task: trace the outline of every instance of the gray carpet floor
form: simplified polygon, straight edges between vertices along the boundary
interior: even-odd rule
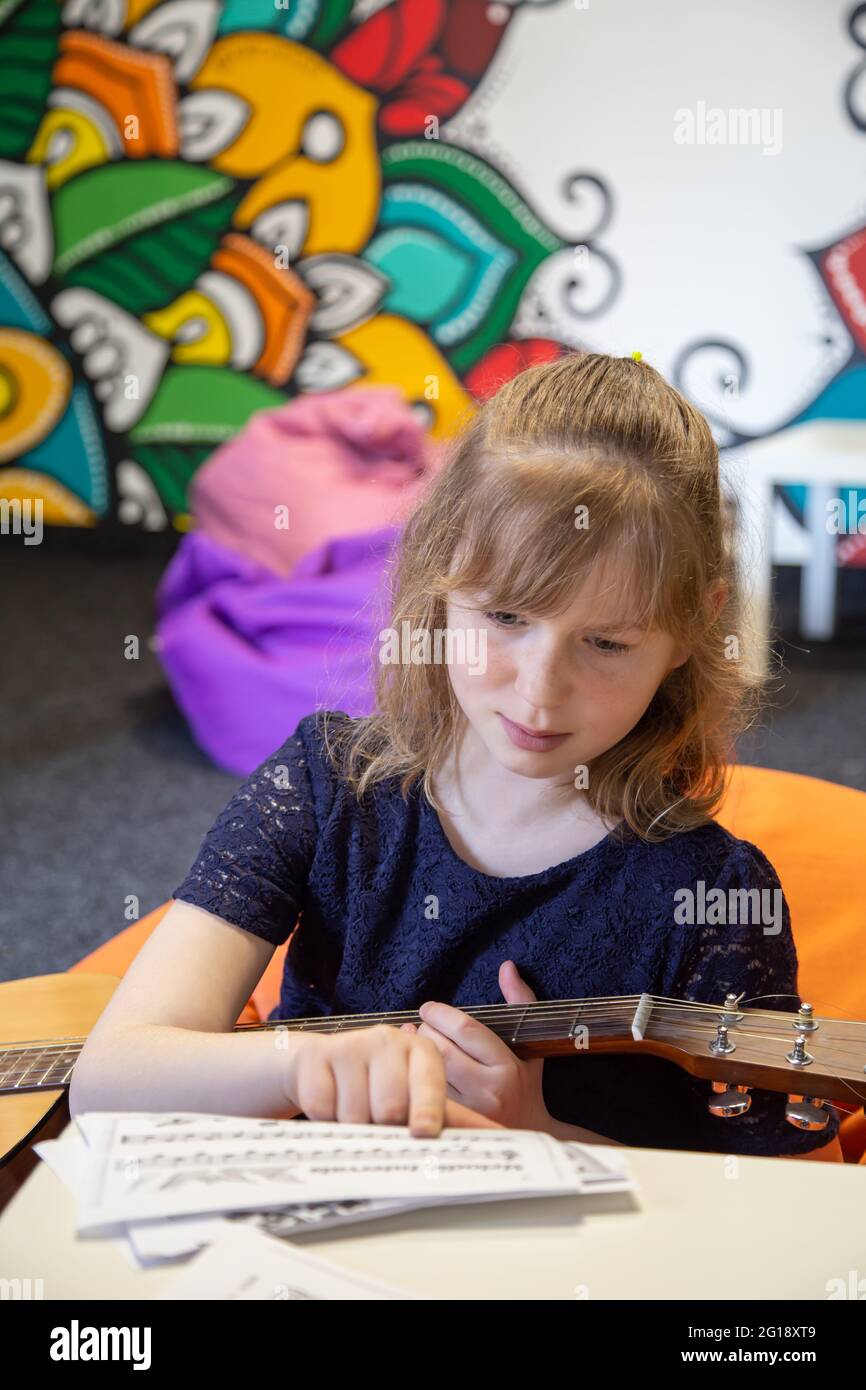
[[[0,979],[64,970],[128,923],[127,902],[133,897],[142,916],[166,900],[185,875],[210,824],[241,780],[216,768],[194,742],[148,642],[154,627],[153,593],[171,553],[169,537],[99,539],[94,534],[31,546],[0,539]],[[741,742],[741,761],[808,774],[866,790],[866,570],[840,574],[839,628],[833,644],[807,644],[796,637],[797,570],[777,571],[778,614],[786,672],[776,684],[772,710]],[[140,659],[124,660],[124,640],[129,633],[140,636]]]

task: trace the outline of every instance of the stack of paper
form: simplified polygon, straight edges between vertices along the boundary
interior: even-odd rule
[[[229,1225],[284,1239],[433,1205],[632,1190],[636,1184],[617,1154],[527,1130],[448,1128],[430,1140],[411,1135],[407,1126],[361,1125],[180,1113],[92,1112],[77,1117],[75,1136],[35,1144],[34,1149],[71,1190],[77,1202],[76,1229],[80,1236],[120,1238],[138,1266],[184,1258],[232,1235]],[[272,1238],[265,1243],[272,1257],[281,1252]]]

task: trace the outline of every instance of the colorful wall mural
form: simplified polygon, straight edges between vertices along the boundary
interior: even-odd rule
[[[488,0],[85,0],[0,0],[0,495],[42,500],[46,525],[188,530],[187,485],[201,462],[255,413],[296,395],[361,383],[396,383],[436,437],[445,438],[475,402],[518,369],[576,346],[643,354],[703,406],[733,365],[748,387],[713,420],[721,444],[738,444],[814,414],[866,417],[866,197],[826,198],[820,219],[793,212],[786,256],[762,229],[791,206],[803,156],[752,163],[750,190],[787,169],[791,195],[772,184],[766,206],[738,204],[733,229],[730,179],[717,185],[728,223],[694,217],[695,181],[682,160],[668,182],[648,183],[639,129],[668,120],[655,149],[676,158],[668,127],[677,98],[659,46],[635,111],[627,103],[654,43],[638,23],[618,32],[611,15],[646,17],[646,6]],[[866,5],[796,6],[807,22],[797,51],[814,54],[817,35],[833,25],[833,66],[795,96],[817,128],[813,156],[835,165],[826,142],[863,141],[865,128]],[[778,255],[781,290],[799,332],[747,311],[770,254]],[[709,283],[726,235],[729,255],[753,260],[738,302],[721,276],[718,308],[688,282]],[[595,120],[573,115],[582,60]],[[652,6],[655,35],[678,22],[671,0]],[[716,7],[701,0],[689,9],[697,26],[716,24]],[[866,538],[848,538],[844,563],[866,563]],[[784,29],[790,6],[767,0],[766,11]],[[730,11],[724,41],[743,47]],[[755,9],[736,0],[743,30]],[[792,489],[787,502],[796,516],[804,499]],[[832,116],[816,111],[833,88]],[[673,260],[688,234],[690,256]]]

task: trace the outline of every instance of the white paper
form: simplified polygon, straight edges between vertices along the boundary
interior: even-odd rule
[[[447,1131],[436,1140],[416,1140],[404,1126],[314,1124],[183,1113],[91,1112],[76,1118],[77,1134],[33,1146],[77,1200],[80,1234],[116,1238],[133,1264],[142,1267],[191,1257],[214,1241],[226,1224],[248,1226],[274,1238],[295,1241],[310,1232],[329,1230],[437,1205],[488,1202],[553,1195],[628,1191],[637,1187],[620,1153],[525,1131]],[[321,1181],[323,1166],[335,1170],[326,1176],[340,1182],[364,1183],[371,1169],[387,1181],[391,1196],[310,1198],[311,1184]],[[285,1201],[276,1196],[275,1166],[288,1163],[304,1190],[304,1200]],[[228,1185],[213,1166],[228,1154],[236,1161],[240,1145],[243,1160]],[[415,1195],[393,1195],[389,1175],[393,1169]],[[509,1177],[510,1190],[497,1178],[515,1169],[519,1180]],[[241,1205],[237,1205],[238,1182],[245,1184]],[[453,1162],[459,1183],[445,1166]]]
[[[416,1209],[420,1204],[396,1200],[389,1201],[340,1203],[334,1202],[302,1204],[263,1212],[226,1213],[222,1215],[180,1216],[145,1222],[130,1223],[127,1228],[130,1244],[137,1257],[144,1262],[151,1263],[191,1254],[210,1243],[219,1232],[225,1219],[230,1219],[232,1224],[248,1224],[277,1239],[294,1239],[307,1233],[378,1218],[402,1211]]]
[[[479,1194],[427,1200],[374,1200],[334,1201],[298,1204],[272,1210],[231,1214],[232,1222],[251,1224],[264,1233],[276,1238],[296,1240],[311,1232],[328,1230],[438,1205],[513,1200],[531,1195],[522,1193]],[[221,1217],[204,1215],[174,1217],[130,1224],[127,1228],[131,1247],[141,1261],[150,1264],[195,1253],[210,1242],[221,1227]],[[570,1164],[581,1180],[595,1193],[632,1190],[637,1186],[629,1172],[576,1142],[566,1141],[563,1145]]]
[[[94,1141],[89,1151],[88,1189],[79,1210],[77,1231],[90,1234],[123,1223],[174,1215],[277,1208],[288,1204],[355,1199],[413,1199],[425,1202],[487,1194],[576,1194],[585,1189],[566,1147],[548,1135],[533,1131],[446,1129],[432,1139],[413,1137],[405,1126],[351,1125],[182,1114],[119,1112],[83,1127]]]
[[[87,1159],[87,1149],[82,1139],[76,1135],[64,1139],[46,1140],[33,1144],[33,1150],[49,1167],[77,1199],[82,1199],[88,1188],[89,1182],[86,1169]]]
[[[158,1300],[286,1301],[302,1299],[355,1300],[411,1300],[428,1298],[347,1269],[288,1243],[280,1242],[248,1225],[223,1223],[219,1237],[157,1295]]]

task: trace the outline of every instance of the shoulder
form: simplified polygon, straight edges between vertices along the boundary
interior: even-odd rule
[[[779,887],[779,880],[775,868],[762,850],[751,842],[737,837],[716,821],[710,820],[690,830],[678,833],[655,845],[648,846],[656,865],[666,870],[666,878],[675,873],[681,882],[690,878],[703,879],[720,887],[731,886]]]
[[[297,788],[305,789],[314,804],[319,824],[326,818],[343,783],[337,762],[329,753],[329,742],[336,734],[345,732],[347,724],[351,724],[351,717],[343,710],[319,709],[301,718],[293,731],[259,769],[269,780],[281,774]]]
[[[344,738],[351,733],[353,727],[363,722],[361,718],[352,716],[342,709],[325,708],[316,710],[300,720],[293,735],[304,743],[307,748],[316,756],[326,756],[329,742],[339,738]]]
[[[679,978],[672,993],[685,998],[722,998],[727,991],[752,996],[776,994],[789,1000],[796,988],[797,959],[790,912],[777,872],[762,849],[713,823],[683,834],[682,840],[692,840],[691,873],[681,875],[674,897],[672,920],[680,932]]]

